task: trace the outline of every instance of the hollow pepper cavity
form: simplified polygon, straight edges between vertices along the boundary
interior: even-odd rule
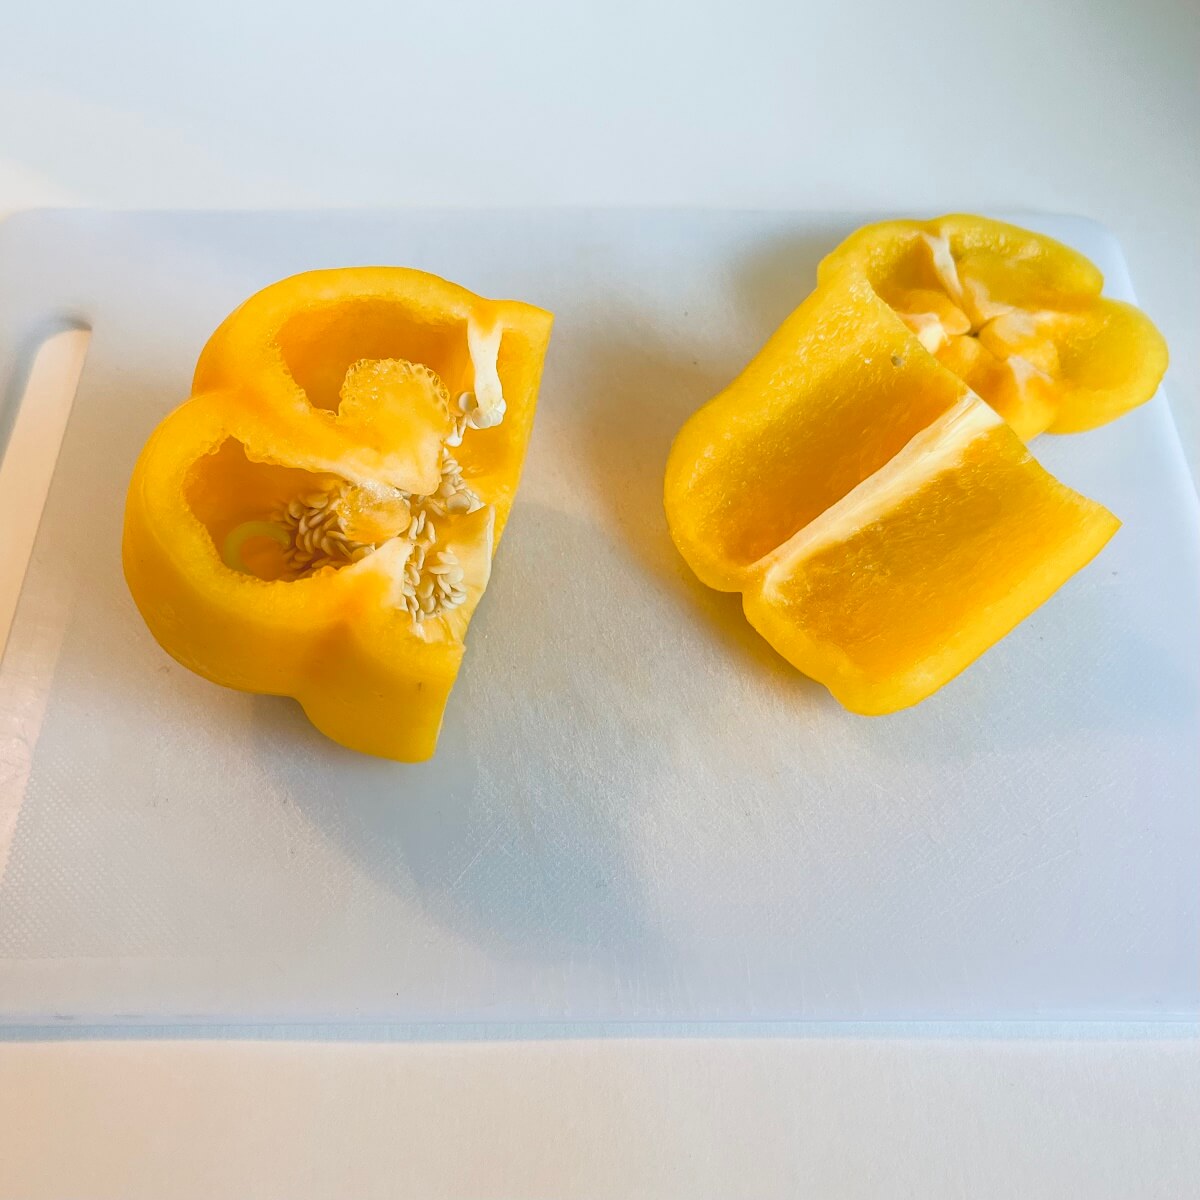
[[[530,432],[552,315],[525,303],[486,300],[435,276],[404,268],[372,267],[307,272],[271,285],[245,302],[222,323],[200,354],[190,397],[152,432],[134,468],[124,513],[123,564],[131,594],[155,639],[181,664],[209,679],[237,690],[295,696],[316,728],[351,749],[402,761],[422,761],[434,752],[446,703],[463,657],[465,632],[489,578],[491,559],[511,509]]]

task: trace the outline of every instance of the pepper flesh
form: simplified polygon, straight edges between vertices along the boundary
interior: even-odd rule
[[[1086,428],[1120,414],[1152,394],[1167,358],[1155,328],[1134,308],[1099,298],[1101,278],[1088,261],[1048,239],[980,218],[948,217],[932,223],[892,222],[853,234],[820,265],[817,289],[788,317],[737,379],[687,420],[670,450],[663,499],[672,538],[699,580],[720,591],[741,592],[746,618],[778,652],[858,713],[894,712],[929,696],[993,645],[1098,553],[1120,524],[1111,513],[1048,476],[1021,443],[1042,428]],[[1044,341],[1019,347],[1040,385],[1020,388],[1027,370],[1000,359],[999,350],[1029,320],[1047,322]],[[962,365],[971,345],[986,353],[1012,386]]]
[[[310,272],[274,284],[245,302],[221,324],[201,353],[190,398],[155,429],[134,467],[126,505],[122,560],[131,594],[151,631],[164,649],[189,669],[230,688],[296,697],[317,729],[351,749],[403,761],[419,761],[433,754],[448,696],[463,657],[465,630],[488,580],[492,556],[511,509],[531,426],[552,316],[523,302],[486,300],[435,276],[408,269],[372,267]],[[436,554],[454,561],[461,602],[418,622],[404,606],[405,570],[416,550],[404,531],[417,501],[438,501],[450,446],[472,497],[472,511],[439,511]],[[339,505],[339,548],[358,546],[360,556],[300,573],[279,545],[259,528],[275,511],[306,496]],[[472,396],[474,426],[461,433],[464,417],[446,397]]]
[[[1105,423],[1152,398],[1165,371],[1168,357],[1165,341],[1147,317],[1132,305],[1102,297],[1103,276],[1085,257],[1049,237],[983,217],[957,214],[926,221],[898,220],[869,225],[855,232],[824,259],[817,270],[819,286],[844,271],[865,278],[933,355],[994,407],[1026,442],[1040,432],[1080,432]]]

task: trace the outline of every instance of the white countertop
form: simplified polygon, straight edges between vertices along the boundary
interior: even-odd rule
[[[1177,1041],[1131,1040],[1123,1039],[819,1037],[797,1040],[714,1039],[377,1044],[75,1042],[0,1046],[0,1196],[127,1200],[131,1197],[419,1198],[510,1197],[514,1200],[789,1197],[872,1200],[882,1197],[1049,1200],[1194,1196],[1200,1165],[1196,1130],[1200,1101],[1194,1046]]]
[[[1121,239],[1139,297],[1172,346],[1169,392],[1194,472],[1200,424],[1200,102],[1197,22],[1175,0],[1060,0],[1055,3],[813,6],[782,2],[575,5],[522,1],[421,6],[213,3],[182,16],[171,5],[26,2],[0,40],[0,210],[57,202],[143,207],[651,204],[889,211],[1037,210],[1078,212],[1103,222]],[[1185,1197],[1200,1177],[1200,1044],[1187,1029],[1065,1028],[790,1031],[792,1035],[544,1040],[27,1040],[0,1044],[0,1197],[458,1196]]]

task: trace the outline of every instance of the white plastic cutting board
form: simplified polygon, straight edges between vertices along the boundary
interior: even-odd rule
[[[1197,502],[1163,397],[1100,432],[1036,442],[1036,454],[1062,479],[1115,510],[1125,524],[1103,555],[968,672],[917,709],[883,720],[852,716],[776,657],[740,618],[737,601],[700,587],[673,550],[661,514],[661,473],[670,438],[688,413],[727,382],[812,285],[816,260],[857,223],[852,218],[634,211],[350,214],[27,214],[0,226],[0,359],[10,407],[19,393],[19,356],[56,320],[85,320],[95,331],[0,674],[0,1010],[7,1021],[596,1020],[1180,1017],[1200,1009],[1200,788],[1197,758]],[[118,560],[122,499],[134,456],[157,420],[186,395],[196,354],[221,317],[257,287],[301,269],[370,261],[433,269],[487,295],[522,297],[558,314],[526,475],[433,762],[409,767],[359,757],[320,738],[290,701],[234,694],[189,675],[154,645],[125,591]],[[1024,218],[1094,258],[1118,297],[1132,294],[1117,245],[1094,224],[1066,218]]]

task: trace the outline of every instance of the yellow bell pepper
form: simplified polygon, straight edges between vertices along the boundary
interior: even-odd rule
[[[979,218],[954,217],[931,223],[895,222],[859,231],[822,263],[817,289],[792,313],[735,381],[688,419],[672,446],[665,473],[664,502],[672,538],[697,577],[716,590],[741,592],[746,618],[778,652],[856,712],[881,715],[916,703],[944,685],[1014,627],[1099,552],[1120,524],[1107,510],[1057,482],[1034,461],[1017,435],[1100,423],[1150,396],[1166,361],[1160,336],[1136,309],[1098,298],[1100,278],[1087,261],[1048,240]],[[1021,356],[1050,379],[1044,392],[1021,387],[984,394],[1009,422],[976,395],[977,378],[952,355],[955,340],[977,340],[1019,384],[1023,369],[1000,357],[1001,333],[1027,318],[1046,333],[1046,345],[1020,345]]]
[[[129,589],[150,630],[165,650],[193,671],[231,688],[296,697],[316,728],[347,747],[393,759],[416,762],[433,754],[448,696],[463,656],[465,631],[489,578],[491,558],[510,511],[529,435],[552,316],[522,302],[486,300],[430,274],[399,268],[354,268],[305,273],[274,284],[246,301],[216,330],[199,359],[191,398],[159,424],[138,458],[127,497],[122,556]]]
[[[1166,343],[1147,317],[1131,305],[1101,297],[1102,275],[1085,257],[1048,237],[979,216],[951,215],[928,221],[895,220],[867,226],[855,232],[823,260],[817,273],[820,285],[844,270],[866,279],[930,352],[996,409],[1025,441],[1046,430],[1057,433],[1085,431],[1112,420],[1152,397],[1167,367]]]

